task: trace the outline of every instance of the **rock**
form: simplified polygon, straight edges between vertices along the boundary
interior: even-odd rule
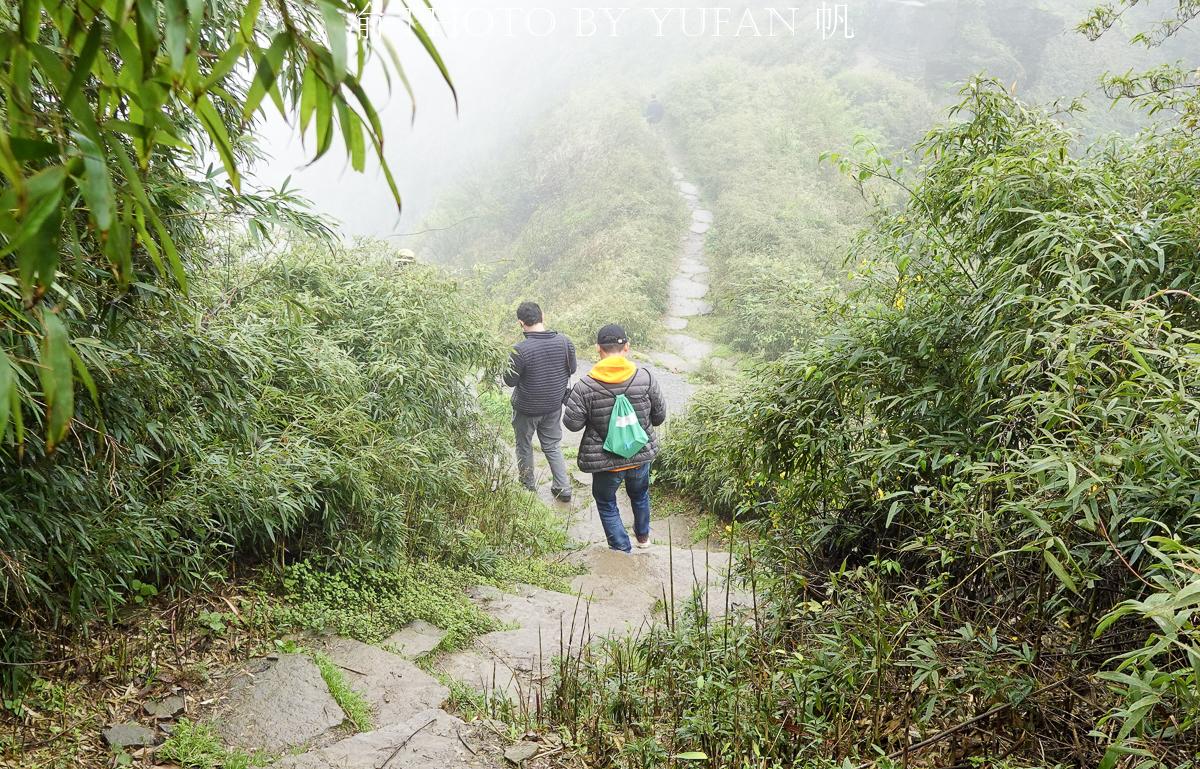
[[[362,694],[375,712],[377,726],[383,727],[403,722],[420,712],[439,708],[449,697],[448,689],[408,660],[379,648],[352,639],[335,637],[322,641],[320,648],[342,671],[352,688]]]
[[[112,747],[117,748],[140,747],[155,744],[155,735],[154,731],[140,724],[135,723],[112,724],[101,732],[106,743]]]
[[[678,190],[685,196],[698,196],[699,192],[697,187],[693,184],[683,181],[677,182]]]
[[[432,651],[440,644],[447,634],[444,630],[424,621],[417,620],[408,624],[387,638],[384,642],[384,646],[394,648],[398,654],[409,659],[414,659]]]
[[[279,769],[375,769],[385,766],[389,769],[464,769],[494,765],[483,756],[475,756],[468,752],[459,736],[468,736],[469,727],[460,720],[440,710],[428,710],[417,714],[403,723],[353,736],[316,751],[286,758],[273,765]]]
[[[504,758],[512,764],[519,766],[537,754],[540,748],[539,744],[523,741],[507,748],[504,752]]]
[[[700,235],[704,234],[711,228],[711,224],[706,222],[694,222],[690,228],[690,232]]]
[[[143,703],[143,710],[149,715],[157,719],[170,719],[182,712],[185,706],[185,702],[183,697],[179,695],[172,695],[160,700],[151,700]]]
[[[697,209],[692,212],[693,221],[697,222],[712,223],[713,221],[713,215],[710,211],[703,209]]]
[[[709,288],[708,284],[679,274],[669,282],[669,301],[673,302],[681,298],[692,299],[700,299],[707,295]]]
[[[491,585],[478,585],[467,589],[466,593],[470,598],[480,601],[491,601],[500,600],[505,597],[505,593],[499,589]]]
[[[218,709],[214,722],[217,732],[227,745],[250,751],[262,750],[271,753],[287,752],[320,736],[342,723],[345,715],[329,692],[315,664],[305,655],[285,654],[257,675],[249,674],[236,678],[225,701]]]
[[[712,344],[684,334],[668,334],[665,340],[670,351],[678,355],[693,366],[711,354],[713,348]]]

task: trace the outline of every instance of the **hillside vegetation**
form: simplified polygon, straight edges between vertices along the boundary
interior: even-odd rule
[[[710,624],[702,612],[643,638],[633,652],[610,649],[570,687],[611,691],[603,682],[631,674],[667,695],[641,701],[623,689],[601,704],[621,729],[668,723],[666,751],[701,747],[723,765],[741,766],[741,756],[762,754],[783,765],[818,765],[890,754],[898,764],[907,745],[943,735],[913,760],[951,765],[969,756],[1018,765],[1182,766],[1195,757],[1200,706],[1196,677],[1200,486],[1200,305],[1195,295],[1200,169],[1195,134],[1185,127],[1071,152],[1073,137],[1053,119],[1018,102],[994,82],[970,83],[952,120],[930,132],[907,162],[845,161],[855,175],[905,185],[905,205],[880,207],[854,253],[860,272],[849,298],[827,320],[830,332],[760,370],[752,383],[704,397],[670,433],[662,474],[740,521],[755,543],[749,574],[766,597],[750,626]]]
[[[6,716],[38,728],[40,707],[22,699],[31,678],[95,664],[95,677],[114,659],[101,648],[71,645],[128,618],[124,609],[302,561],[315,569],[396,569],[426,557],[492,577],[503,571],[499,543],[526,556],[536,537],[513,537],[517,511],[536,526],[538,506],[499,481],[493,424],[478,404],[474,383],[497,372],[506,358],[476,304],[434,268],[404,265],[378,244],[331,249],[330,227],[289,190],[257,190],[241,176],[259,154],[255,125],[264,104],[297,114],[318,158],[341,141],[353,169],[363,170],[369,149],[381,152],[382,128],[361,80],[368,67],[393,72],[399,62],[377,57],[365,37],[350,38],[345,21],[368,7],[360,2],[111,3],[35,0],[0,8],[0,114],[0,242],[0,689]],[[156,675],[154,653],[120,666],[119,682]],[[0,751],[19,750],[5,728]],[[442,63],[426,36],[422,54]]]
[[[51,461],[12,463],[0,477],[0,547],[9,566],[0,575],[7,598],[2,609],[10,659],[28,653],[31,636],[10,631],[67,628],[94,618],[112,617],[148,589],[199,587],[236,564],[313,558],[327,565],[367,562],[382,566],[421,556],[445,556],[456,550],[455,531],[498,523],[472,514],[503,499],[484,494],[496,482],[495,434],[484,422],[468,385],[479,370],[495,372],[505,357],[461,292],[430,268],[399,264],[383,250],[324,252],[318,247],[303,247],[274,262],[238,267],[218,280],[195,281],[189,303],[163,301],[127,317],[119,332],[96,341],[88,359],[100,404],[81,403],[74,439]]]
[[[444,265],[473,270],[492,298],[512,307],[526,298],[542,303],[551,325],[578,340],[593,336],[598,327],[618,316],[637,340],[649,340],[661,334],[661,319],[666,310],[667,288],[685,221],[685,208],[674,189],[669,169],[663,162],[661,142],[640,117],[640,104],[624,93],[601,89],[578,93],[540,119],[515,155],[464,185],[447,199],[434,215],[434,221],[452,223],[450,229],[435,233],[422,247],[422,255]]]

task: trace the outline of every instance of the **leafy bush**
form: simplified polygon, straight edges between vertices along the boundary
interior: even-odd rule
[[[258,154],[252,127],[268,97],[283,112],[289,105],[316,134],[315,158],[332,148],[334,118],[352,166],[362,172],[369,143],[398,203],[400,198],[382,151],[383,127],[359,78],[373,51],[365,36],[356,37],[357,67],[348,67],[348,19],[371,9],[365,0],[324,0],[319,13],[311,2],[161,2],[102,4],[72,0],[40,0],[1,6],[0,99],[4,106],[0,145],[0,237],[5,245],[0,261],[0,404],[0,461],[24,450],[27,422],[38,426],[31,451],[39,455],[70,439],[77,382],[93,390],[83,359],[89,340],[124,322],[126,310],[151,296],[185,291],[196,247],[213,220],[235,215],[259,236],[281,221],[322,229],[324,224],[297,211],[291,195],[243,189],[240,173]],[[375,59],[374,64],[389,74],[399,62]],[[224,173],[204,166],[218,157]],[[441,65],[426,37],[425,51]]]
[[[670,441],[663,472],[752,523],[761,538],[759,579],[770,597],[762,645],[810,656],[838,624],[871,618],[833,667],[852,682],[819,675],[804,691],[821,700],[850,688],[874,694],[863,704],[903,703],[904,721],[926,736],[962,723],[983,723],[1015,750],[1086,764],[1178,766],[1195,754],[1194,661],[1198,659],[1194,544],[1200,535],[1200,302],[1196,301],[1200,163],[1193,132],[1163,131],[1074,152],[1073,138],[1052,120],[1021,105],[995,83],[974,82],[965,90],[957,121],[932,131],[917,150],[924,164],[910,173],[879,161],[845,162],[857,176],[900,183],[908,190],[903,207],[882,206],[857,249],[859,285],[824,336],[774,363],[742,391],[704,398]],[[912,741],[875,711],[868,731],[835,727],[839,756],[890,752]],[[806,723],[793,694],[778,696],[784,722]],[[823,712],[848,725],[864,707],[847,702]],[[777,684],[763,680],[753,697]]]
[[[455,287],[431,268],[400,264],[380,248],[366,244],[352,251],[326,252],[300,245],[281,259],[241,264],[220,279],[197,281],[191,302],[164,300],[131,313],[117,330],[85,348],[100,398],[83,406],[71,439],[53,459],[29,454],[0,471],[0,588],[8,597],[0,611],[10,655],[30,648],[10,634],[17,630],[68,629],[93,618],[111,616],[148,586],[195,585],[236,564],[309,558],[323,564],[396,564],[427,554],[441,554],[460,528],[481,528],[492,538],[512,522],[522,497],[490,493],[499,477],[495,433],[478,414],[471,381],[503,364],[505,354]]]

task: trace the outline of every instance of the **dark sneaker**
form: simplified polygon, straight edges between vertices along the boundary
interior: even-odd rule
[[[564,503],[570,503],[573,498],[572,492],[568,490],[563,491],[552,491],[554,498],[558,501]]]

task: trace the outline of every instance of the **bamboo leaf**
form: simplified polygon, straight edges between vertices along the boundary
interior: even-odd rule
[[[14,400],[13,396],[16,386],[16,380],[11,362],[4,350],[0,350],[0,440],[2,440],[8,429],[10,411]]]
[[[189,34],[188,27],[188,11],[185,0],[165,0],[165,37],[167,53],[172,69],[179,73],[183,68],[186,55]]]
[[[91,138],[76,133],[73,137],[80,148],[83,159],[83,175],[81,181],[80,190],[91,212],[93,221],[101,232],[106,232],[112,229],[116,202],[114,190],[106,159],[100,149]]]
[[[1063,565],[1050,549],[1045,549],[1043,553],[1046,563],[1063,584],[1072,592],[1078,594],[1078,590],[1074,579],[1072,578]]]
[[[52,453],[67,434],[74,409],[74,389],[73,368],[67,330],[56,314],[47,311],[42,314],[43,331],[40,351],[39,372],[43,395],[47,411],[47,451]]]
[[[240,180],[233,148],[229,135],[222,119],[206,93],[202,94],[196,101],[193,106],[194,111],[201,121],[221,158],[231,184],[235,190],[240,189]]]
[[[339,83],[346,77],[348,54],[348,34],[345,15],[336,5],[328,0],[319,0],[319,5],[329,39],[329,49],[332,61],[333,73],[333,79],[335,83]]]

